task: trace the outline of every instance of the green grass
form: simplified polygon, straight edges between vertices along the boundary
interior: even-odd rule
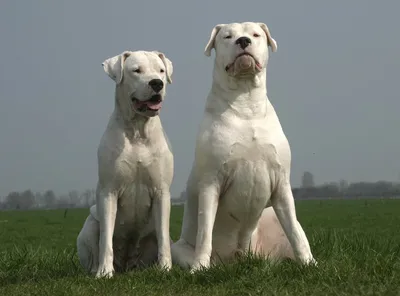
[[[297,201],[297,210],[300,221],[308,235],[313,252],[318,262],[318,267],[303,267],[291,261],[286,261],[278,265],[271,265],[260,259],[248,257],[234,264],[215,267],[194,276],[176,266],[169,274],[152,268],[116,276],[112,279],[96,280],[82,270],[77,259],[75,243],[76,237],[89,210],[69,210],[64,218],[64,210],[15,212],[0,212],[0,295],[119,295],[259,295],[400,295],[400,200],[329,200],[325,201]],[[174,240],[179,236],[182,214],[182,207],[173,207],[171,218],[171,235]]]

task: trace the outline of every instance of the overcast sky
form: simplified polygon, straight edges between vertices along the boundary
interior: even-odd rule
[[[169,86],[161,117],[175,156],[175,172],[172,195],[177,196],[184,188],[193,159],[195,139],[210,85],[213,61],[202,53],[213,27],[219,23],[250,21],[266,22],[278,44],[278,51],[270,56],[268,75],[268,89],[269,97],[277,112],[292,148],[292,183],[299,186],[303,170],[312,171],[318,184],[343,178],[352,181],[400,180],[400,99],[399,95],[400,75],[399,1],[346,0],[330,1],[238,1],[234,0],[202,1],[120,1],[88,0],[82,1],[2,0],[0,12],[0,136],[0,195],[6,195],[9,191],[29,189],[36,191],[52,189],[59,193],[95,187],[97,180],[96,150],[114,106],[114,83],[103,71],[101,64],[105,59],[127,50],[161,50],[172,60],[174,67],[174,83]]]

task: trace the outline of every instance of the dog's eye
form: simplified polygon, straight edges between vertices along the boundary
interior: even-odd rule
[[[261,36],[257,33],[254,33],[253,36],[255,37],[259,37]]]
[[[160,73],[164,73],[165,72],[162,68],[160,71]]]
[[[233,37],[230,35],[226,36],[225,35],[224,39],[231,39]]]
[[[134,70],[132,71],[136,73],[141,73],[141,71],[139,68]]]

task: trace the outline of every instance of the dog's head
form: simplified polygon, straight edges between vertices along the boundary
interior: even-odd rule
[[[122,97],[118,99],[125,100],[120,104],[125,108],[131,108],[132,111],[148,117],[152,117],[159,114],[166,92],[166,83],[172,83],[172,76],[173,68],[172,63],[163,53],[156,51],[126,51],[119,55],[108,59],[103,62],[104,71],[114,80],[122,92]]]
[[[216,52],[216,60],[217,66],[225,71],[227,75],[237,78],[253,76],[260,72],[266,67],[268,60],[268,47],[271,47],[272,52],[277,51],[277,43],[271,36],[269,29],[264,23],[245,22],[243,23],[219,24],[213,28],[210,39],[205,48],[205,55],[210,57],[213,47]]]

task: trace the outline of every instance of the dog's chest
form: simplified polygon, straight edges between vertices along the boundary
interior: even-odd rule
[[[151,215],[154,196],[159,193],[163,180],[162,176],[166,173],[161,164],[162,158],[158,151],[148,146],[139,144],[132,147],[126,147],[120,157],[116,162],[116,173],[119,191],[118,198],[118,206],[116,226],[119,230],[118,232],[125,233],[133,229],[141,229],[151,221]]]
[[[239,121],[233,121],[228,125],[217,125],[214,131],[211,133],[209,142],[214,143],[212,146],[212,153],[216,158],[222,162],[223,170],[236,170],[240,169],[245,171],[251,175],[263,173],[267,173],[272,170],[278,170],[281,166],[280,154],[278,153],[279,145],[276,135],[270,132],[266,126],[268,124],[261,121],[251,121],[247,122]]]
[[[156,147],[139,143],[134,146],[126,145],[116,162],[116,174],[122,186],[129,186],[137,188],[143,186],[157,187],[162,181],[162,177],[165,172],[163,164],[165,159],[164,155]]]
[[[246,142],[238,142],[232,143],[227,157],[222,165],[222,169],[224,184],[223,188],[226,199],[229,199],[228,203],[233,207],[233,211],[238,209],[245,210],[244,212],[253,212],[265,207],[272,192],[276,177],[279,172],[281,165],[277,154],[276,147],[265,138],[258,138],[254,134],[250,134],[250,136],[246,138]]]
[[[270,197],[277,179],[281,173],[282,167],[281,157],[279,153],[279,143],[276,137],[268,130],[267,125],[260,121],[250,122],[236,121],[232,121],[227,124],[217,124],[210,134],[208,142],[212,143],[209,158],[213,159],[214,163],[219,163],[218,168],[222,181],[221,206],[230,212],[235,214],[239,220],[248,219],[251,217],[259,215],[261,210],[265,207]]]

